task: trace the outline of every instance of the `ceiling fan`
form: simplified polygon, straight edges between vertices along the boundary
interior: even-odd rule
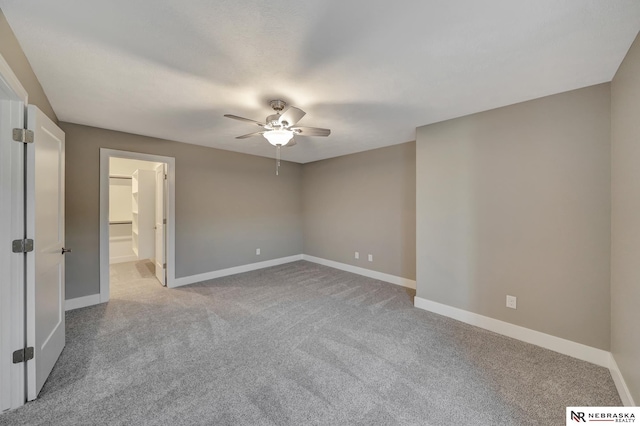
[[[306,113],[298,108],[291,106],[285,110],[286,103],[281,100],[272,100],[269,105],[274,109],[275,114],[270,115],[262,122],[225,113],[225,117],[241,121],[252,123],[264,129],[260,131],[251,133],[236,137],[236,139],[244,139],[255,136],[264,136],[270,144],[274,145],[277,149],[276,175],[278,175],[278,170],[280,162],[280,148],[284,146],[292,146],[296,144],[294,136],[321,136],[325,137],[330,135],[331,131],[328,129],[309,127],[295,126],[298,122]]]

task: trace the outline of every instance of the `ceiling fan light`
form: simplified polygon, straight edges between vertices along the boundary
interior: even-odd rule
[[[275,146],[281,145],[282,146],[286,145],[293,137],[293,132],[289,130],[272,130],[264,133],[263,135],[268,141],[271,144]]]

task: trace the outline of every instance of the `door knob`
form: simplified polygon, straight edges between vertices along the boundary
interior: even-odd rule
[[[63,255],[68,252],[72,252],[72,249],[67,249],[63,247],[61,251],[61,255],[62,253]]]

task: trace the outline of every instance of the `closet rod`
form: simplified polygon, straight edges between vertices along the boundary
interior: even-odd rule
[[[118,225],[127,224],[131,224],[134,222],[130,221],[111,221],[110,220],[109,225]]]
[[[116,179],[132,179],[132,177],[131,176],[115,175],[110,175],[109,178]]]

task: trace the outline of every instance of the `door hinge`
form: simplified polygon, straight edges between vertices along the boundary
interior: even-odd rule
[[[15,253],[23,253],[32,252],[34,248],[34,243],[33,239],[24,239],[20,240],[13,240],[12,243],[12,252]]]
[[[167,219],[165,219],[167,218],[163,219],[163,224],[166,225],[167,223]]]
[[[34,358],[34,348],[32,347],[28,347],[23,349],[17,350],[13,352],[13,363],[15,364],[25,362],[30,360]]]
[[[17,142],[26,143],[33,143],[34,141],[34,132],[31,130],[18,128],[14,128],[13,131],[13,140]]]
[[[167,180],[168,178],[168,174],[164,174],[164,179]]]
[[[166,269],[167,265],[165,262],[163,265],[163,269]]]

